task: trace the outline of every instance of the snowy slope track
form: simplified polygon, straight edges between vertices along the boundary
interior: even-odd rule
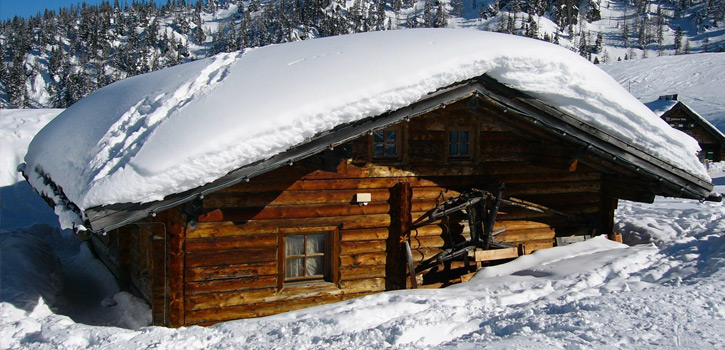
[[[267,46],[237,54],[225,54],[128,79],[101,89],[73,105],[40,132],[28,150],[26,174],[35,188],[44,188],[42,176],[48,176],[80,210],[102,205],[150,202],[206,184],[236,169],[271,157],[335,127],[404,107],[441,88],[485,74],[511,87],[528,93],[597,128],[703,179],[709,178],[695,156],[698,146],[694,140],[671,128],[603,72],[576,54],[556,45],[520,37],[470,30],[445,30],[421,29],[364,33]]]

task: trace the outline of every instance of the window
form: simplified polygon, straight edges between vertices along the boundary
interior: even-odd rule
[[[324,233],[310,234],[288,235],[285,238],[285,280],[312,279],[324,279],[325,275],[325,242],[326,238]]]
[[[448,136],[448,158],[454,160],[467,160],[471,158],[470,139],[470,135],[469,131],[449,131]]]
[[[392,129],[393,130],[388,129],[386,130],[373,131],[373,158],[384,159],[391,159],[398,158],[398,142],[399,134],[398,130]]]
[[[279,274],[278,287],[282,288],[284,284],[300,282],[331,282],[336,283],[334,276],[336,269],[334,256],[337,227],[312,227],[310,228],[300,228],[280,229],[281,238],[279,248]]]

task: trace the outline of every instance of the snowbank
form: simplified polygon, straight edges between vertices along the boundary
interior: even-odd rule
[[[366,33],[289,43],[225,54],[128,79],[100,89],[69,108],[39,133],[31,144],[26,159],[26,172],[35,188],[44,189],[42,174],[46,174],[62,188],[68,198],[82,209],[121,202],[148,202],[208,183],[237,168],[272,156],[336,126],[403,107],[438,89],[485,73],[510,86],[527,92],[615,136],[704,179],[710,179],[694,154],[699,148],[694,140],[672,129],[603,72],[574,53],[555,45],[536,40],[481,31],[420,29]]]
[[[60,261],[49,244],[29,232],[34,231],[44,234],[55,229],[46,225],[36,225],[26,230],[8,231],[0,230],[0,287],[0,301],[11,303],[20,309],[33,310],[41,298],[45,300],[45,304],[54,305],[57,296],[61,294],[63,286],[63,280]]]

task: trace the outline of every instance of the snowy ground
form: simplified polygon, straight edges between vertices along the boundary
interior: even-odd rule
[[[482,270],[471,282],[444,289],[388,292],[344,302],[258,319],[233,321],[206,328],[196,327],[176,329],[149,326],[149,309],[135,297],[119,291],[107,270],[92,256],[83,242],[71,233],[46,224],[17,229],[17,221],[36,222],[53,215],[49,208],[30,193],[3,203],[0,224],[0,347],[29,349],[136,348],[184,349],[235,348],[264,349],[293,347],[299,349],[334,348],[441,348],[445,349],[510,348],[725,348],[725,207],[721,204],[659,198],[651,205],[622,202],[617,212],[617,226],[630,246],[598,238],[573,245],[541,251],[506,264]],[[711,170],[718,192],[725,192],[725,163],[717,163]]]

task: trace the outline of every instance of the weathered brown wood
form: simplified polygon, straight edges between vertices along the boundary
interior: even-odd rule
[[[505,242],[524,242],[529,241],[549,239],[553,239],[555,235],[554,230],[548,229],[529,229],[525,230],[507,231],[496,236],[497,240]]]
[[[329,190],[324,190],[294,191],[289,190],[283,191],[266,192],[256,193],[252,195],[230,192],[223,192],[211,194],[204,199],[204,208],[211,208],[234,207],[251,207],[308,204],[329,204],[333,203],[344,204],[354,204],[354,198],[355,194],[363,192],[372,194],[372,202],[386,202],[389,198],[389,193],[387,189],[365,189],[361,190],[355,189]]]
[[[409,182],[401,182],[390,188],[390,205],[391,211],[390,234],[386,242],[386,249],[387,255],[385,264],[386,266],[386,276],[385,289],[389,290],[404,289],[406,285],[406,267],[403,243],[409,241],[410,233],[410,228],[412,221],[411,211],[413,205],[412,201],[413,191]]]
[[[377,241],[364,241],[342,242],[340,244],[340,250],[341,254],[355,254],[377,252],[386,252],[386,241],[382,240]]]
[[[384,240],[388,238],[389,234],[389,228],[373,228],[371,229],[363,229],[345,230],[341,230],[341,242],[361,241],[365,241]]]
[[[345,268],[362,266],[379,265],[384,265],[386,262],[386,252],[377,252],[375,253],[366,253],[350,255],[341,255],[339,261],[340,259],[340,267],[341,269]]]
[[[514,247],[515,248],[506,248],[486,250],[482,250],[478,249],[473,252],[474,259],[478,262],[498,260],[515,258],[519,256],[519,252],[518,248]]]
[[[185,229],[186,225],[180,223],[185,221],[180,212],[175,210],[169,210],[165,212],[168,231],[167,249],[168,253],[168,277],[169,303],[168,307],[169,313],[169,326],[174,327],[179,327],[184,325],[184,313],[185,313],[183,301],[184,297],[184,273],[186,253],[185,250]]]
[[[186,257],[186,266],[190,267],[209,266],[216,266],[228,264],[245,264],[267,262],[276,261],[277,253],[277,249],[275,245],[274,247],[256,248],[230,249],[229,250],[217,251],[212,250],[208,251],[199,251],[187,252]]]
[[[246,278],[239,278],[218,280],[198,281],[190,281],[186,283],[186,294],[190,296],[196,294],[218,292],[229,291],[241,291],[253,289],[276,288],[277,284],[277,279],[276,275],[265,275],[263,276],[257,276]]]
[[[202,281],[220,279],[245,278],[263,275],[274,275],[277,271],[277,265],[275,260],[274,262],[270,262],[251,264],[239,264],[216,266],[188,267],[185,270],[185,281],[189,282],[194,281]]]
[[[371,215],[388,213],[390,208],[388,203],[371,203],[368,205],[346,204],[318,204],[287,206],[278,206],[243,208],[220,208],[212,211],[199,217],[199,223],[211,222],[230,221],[259,220],[294,218],[343,217],[341,216]]]
[[[273,233],[265,233],[263,234],[255,234],[236,236],[207,237],[203,238],[189,238],[186,242],[186,247],[188,252],[207,250],[226,250],[238,248],[259,248],[276,246],[277,242],[277,235]]]
[[[389,227],[390,223],[390,216],[387,214],[377,214],[373,215],[359,215],[344,217],[331,217],[292,219],[256,220],[234,222],[230,221],[203,223],[199,223],[197,229],[189,232],[189,237],[199,238],[200,237],[217,236],[236,235],[242,233],[276,232],[281,227],[327,226],[331,226],[342,225],[341,230],[352,229],[375,228]]]
[[[361,266],[346,268],[342,268],[339,270],[340,276],[340,280],[351,280],[371,278],[381,278],[385,277],[386,273],[386,269],[385,265],[373,265],[369,266]]]
[[[236,306],[196,310],[190,310],[187,314],[187,324],[192,325],[192,324],[209,325],[217,322],[241,318],[246,318],[266,316],[282,312],[295,310],[353,298],[371,294],[371,292],[361,292],[363,293],[340,294],[316,296],[298,299],[291,299],[265,303],[247,304]]]

